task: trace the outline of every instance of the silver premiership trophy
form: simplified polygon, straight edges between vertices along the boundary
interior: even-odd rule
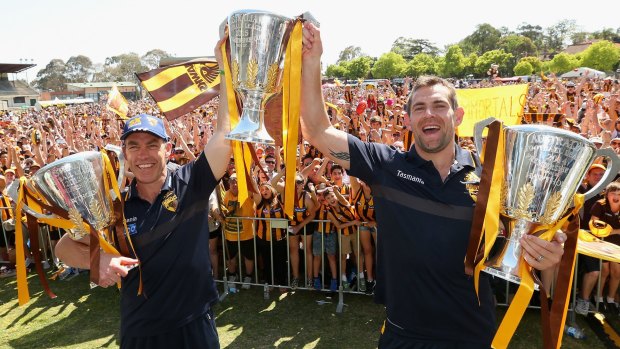
[[[535,234],[545,227],[555,223],[561,219],[572,205],[574,196],[588,169],[595,159],[600,156],[606,157],[609,161],[606,173],[600,182],[584,195],[586,200],[598,193],[613,180],[620,169],[619,159],[611,148],[597,149],[590,141],[579,135],[562,129],[541,125],[519,125],[504,127],[505,146],[504,163],[504,180],[500,197],[500,220],[504,227],[504,232],[499,234],[486,263],[486,272],[513,282],[520,283],[519,266],[521,251],[519,240],[524,234]],[[482,130],[494,120],[487,119],[475,124],[474,137],[479,153],[482,148]]]
[[[243,106],[242,113],[239,123],[226,137],[227,139],[258,143],[275,144],[274,140],[268,133],[264,124],[264,112],[266,103],[280,91],[284,56],[286,49],[293,19],[267,12],[252,10],[243,10],[232,13],[228,19],[230,43],[230,65],[233,87]]]
[[[81,223],[83,219],[91,224],[95,230],[101,231],[114,223],[113,210],[109,199],[110,195],[106,194],[103,178],[104,166],[101,153],[94,151],[87,151],[71,155],[56,161],[40,169],[28,183],[29,187],[49,205],[57,207],[68,212],[70,221],[77,223],[75,228],[70,230],[69,234],[74,239],[80,239],[88,234]],[[122,171],[118,178],[122,179]]]

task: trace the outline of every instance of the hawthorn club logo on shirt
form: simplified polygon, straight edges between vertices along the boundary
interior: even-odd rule
[[[464,184],[472,199],[475,203],[477,200],[477,196],[479,188],[480,180],[479,176],[474,172],[476,171],[470,171],[465,177],[465,179],[463,183]]]
[[[177,196],[172,191],[168,191],[165,195],[162,201],[162,206],[169,211],[174,212],[176,212],[176,210],[178,203]]]

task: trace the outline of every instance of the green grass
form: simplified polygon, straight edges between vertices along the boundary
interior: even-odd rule
[[[262,289],[254,286],[252,290],[230,295],[214,309],[222,348],[376,348],[380,327],[384,318],[384,311],[382,307],[373,303],[368,295],[345,295],[344,300],[346,305],[342,314],[335,313],[337,299],[329,299],[317,292],[302,290],[282,296],[275,290],[268,301],[264,299]],[[30,273],[29,279],[32,300],[23,307],[18,306],[15,278],[0,279],[0,349],[11,348],[35,349],[40,348],[118,348],[119,306],[119,294],[116,289],[88,288],[88,279],[86,273],[68,281],[50,281],[51,287],[58,297],[52,300],[43,293],[35,273]],[[509,348],[542,348],[540,317],[536,309],[528,310]],[[591,331],[587,330],[588,339],[579,341],[565,336],[562,347],[570,349],[605,348]],[[503,315],[504,307],[498,307],[498,319]],[[586,324],[578,316],[578,323],[582,328]],[[332,302],[321,306],[317,301]]]

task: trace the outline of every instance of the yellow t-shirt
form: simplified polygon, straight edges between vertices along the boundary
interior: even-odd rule
[[[238,198],[229,191],[227,191],[222,202],[221,212],[225,215],[226,219],[224,226],[225,238],[229,241],[237,241],[238,231],[239,229],[239,240],[242,241],[253,239],[253,233],[254,229],[253,224],[253,220],[245,219],[240,220],[233,217],[254,217],[254,204],[252,200],[247,200],[243,206],[239,206]],[[238,228],[239,223],[243,226]]]

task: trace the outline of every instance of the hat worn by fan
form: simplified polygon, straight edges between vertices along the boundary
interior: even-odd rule
[[[125,140],[129,135],[135,132],[148,132],[166,141],[170,140],[167,134],[162,120],[153,116],[146,114],[141,114],[131,118],[127,120],[123,129],[123,133],[120,138],[121,140]]]
[[[600,164],[592,164],[588,170],[588,173],[594,169],[603,169],[601,170],[606,171],[606,167],[604,165]]]

